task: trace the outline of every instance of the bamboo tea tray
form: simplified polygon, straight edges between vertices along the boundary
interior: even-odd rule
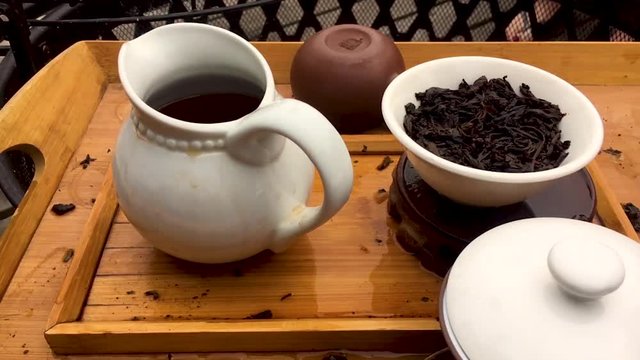
[[[388,133],[343,136],[351,153],[354,167],[354,190],[347,205],[328,223],[301,238],[286,252],[275,255],[265,252],[245,261],[221,265],[200,265],[177,260],[159,251],[139,235],[118,210],[111,177],[110,158],[117,134],[131,107],[117,79],[116,60],[120,42],[82,42],[67,50],[32,79],[0,113],[0,128],[3,150],[18,145],[36,159],[37,176],[0,243],[0,291],[4,296],[0,309],[15,312],[30,301],[29,293],[39,302],[31,320],[38,321],[33,336],[44,337],[49,350],[59,354],[104,353],[217,352],[268,352],[343,349],[427,354],[445,347],[438,321],[438,297],[442,279],[422,269],[417,259],[401,250],[394,242],[394,223],[388,218],[386,204],[375,198],[378,189],[389,189],[392,172],[403,149]],[[640,48],[633,44],[427,44],[400,44],[407,66],[438,57],[466,54],[499,56],[528,62],[553,72],[579,86],[592,99],[604,117],[636,116],[631,99],[640,99],[640,73],[631,69],[640,58]],[[603,172],[594,161],[588,168],[597,190],[597,222],[636,239],[637,238]],[[282,94],[289,97],[288,68],[299,43],[260,43],[256,45],[267,58]],[[54,203],[74,203],[77,209],[60,217],[47,211]],[[316,179],[310,203],[318,203],[322,198],[320,182]],[[375,168],[388,155],[395,162],[382,171]],[[79,163],[87,154],[96,159],[85,169]],[[61,261],[69,247],[76,250],[69,262]]]

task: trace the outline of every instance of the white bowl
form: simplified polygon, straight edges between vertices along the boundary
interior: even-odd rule
[[[406,150],[408,158],[424,181],[441,194],[457,202],[469,205],[489,207],[502,206],[523,201],[546,187],[555,180],[579,171],[595,158],[603,143],[603,124],[599,113],[587,97],[566,81],[550,73],[533,66],[514,61],[497,58],[474,56],[463,56],[438,59],[420,64],[408,69],[394,79],[386,89],[381,103],[383,116],[388,128]],[[562,140],[571,140],[567,158],[557,168],[536,172],[510,173],[482,170],[458,164],[433,154],[408,136],[403,125],[406,103],[419,104],[414,95],[431,87],[456,89],[463,79],[470,83],[484,75],[489,79],[507,76],[507,80],[517,92],[522,83],[529,85],[533,94],[537,97],[558,105],[565,115],[559,126],[562,133]]]

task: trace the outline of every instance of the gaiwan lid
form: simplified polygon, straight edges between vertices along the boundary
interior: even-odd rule
[[[508,223],[489,230],[469,244],[459,256],[449,272],[443,296],[442,315],[446,334],[460,358],[472,360],[565,360],[640,359],[640,244],[610,229],[583,221],[559,218],[532,218]]]

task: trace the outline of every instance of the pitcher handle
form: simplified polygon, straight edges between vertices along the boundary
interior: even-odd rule
[[[293,211],[278,227],[271,246],[272,251],[278,252],[286,249],[293,238],[314,229],[323,224],[339,211],[349,198],[353,185],[353,168],[347,147],[339,133],[319,111],[307,104],[298,100],[290,99],[283,99],[256,110],[253,114],[257,121],[243,121],[227,135],[227,143],[231,152],[242,151],[240,148],[247,145],[255,135],[265,132],[273,132],[290,139],[304,151],[317,169],[322,181],[324,192],[324,198],[322,204],[316,207],[309,207],[302,204],[302,211]]]

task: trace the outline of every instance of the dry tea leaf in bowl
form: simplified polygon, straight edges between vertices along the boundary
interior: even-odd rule
[[[528,172],[545,170],[557,167],[568,155],[569,141],[562,141],[561,132],[558,125],[564,116],[558,106],[546,100],[535,97],[527,84],[520,85],[520,95],[515,92],[505,77],[488,80],[484,75],[470,85],[464,79],[456,90],[432,87],[423,92],[415,94],[420,106],[410,103],[405,106],[406,113],[404,125],[408,135],[427,150],[443,158],[462,165],[484,170],[504,172]]]

